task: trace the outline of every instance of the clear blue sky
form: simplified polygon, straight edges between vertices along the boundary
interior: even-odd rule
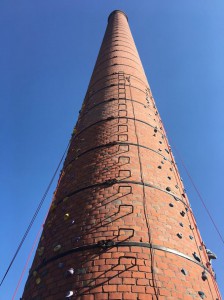
[[[85,94],[107,23],[107,17],[113,9],[122,9],[127,13],[132,32],[158,107],[170,139],[171,146],[175,145],[181,154],[192,176],[220,230],[224,236],[224,198],[223,194],[224,152],[224,116],[224,74],[224,0],[142,0],[138,1],[104,0],[19,0],[0,0],[0,97],[1,101],[0,152],[1,157],[0,180],[1,186],[0,275],[3,275],[52,175],[69,139]],[[179,163],[179,167],[204,241],[218,256],[218,260],[213,263],[221,290],[224,295],[224,248],[196,194],[190,184]],[[55,182],[37,219],[30,234],[0,290],[0,300],[11,299],[29,251],[49,205],[56,182]],[[16,299],[20,298],[27,275],[26,274]]]

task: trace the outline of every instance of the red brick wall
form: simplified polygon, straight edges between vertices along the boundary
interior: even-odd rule
[[[23,300],[59,300],[66,298],[66,293],[70,291],[74,294],[70,299],[94,300],[113,299],[202,299],[198,292],[204,292],[206,299],[220,299],[211,268],[180,178],[136,48],[130,31],[126,16],[121,11],[117,11],[110,16],[105,35],[78,121],[74,130],[69,150],[52,204],[23,295]],[[68,276],[66,272],[69,268],[74,268],[74,275]],[[206,269],[208,280],[202,280],[202,272]],[[199,258],[200,262],[193,257],[194,251]]]

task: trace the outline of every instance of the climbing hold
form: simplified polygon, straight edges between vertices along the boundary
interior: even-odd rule
[[[192,230],[194,230],[194,227],[191,225],[189,225],[189,228]]]
[[[37,285],[40,284],[41,280],[42,279],[38,277],[36,280],[36,283]]]
[[[115,243],[111,240],[100,240],[100,242],[99,240],[97,244],[103,248],[110,247],[114,245]]]
[[[166,177],[170,180],[171,180],[171,177],[170,176]]]
[[[33,276],[36,277],[38,273],[36,272],[38,271],[33,271]]]
[[[202,273],[202,280],[204,281],[208,279],[207,273],[208,272],[204,271]]]
[[[155,134],[157,131],[158,131],[156,126],[154,129]]]
[[[72,168],[72,164],[70,163],[67,167],[68,171],[69,170]],[[80,150],[78,149],[75,151],[78,152]]]
[[[42,277],[46,275],[48,272],[48,270],[46,269],[44,269],[41,274]]]
[[[44,247],[40,247],[40,249],[39,247],[37,251],[39,256],[42,256],[44,251]]]
[[[75,222],[75,220],[73,220],[72,219],[71,224],[74,224]]]
[[[198,253],[194,252],[193,255],[195,259],[199,262],[201,261],[201,260],[197,254]]]
[[[198,291],[199,296],[203,299],[205,298],[205,293],[202,291]]]
[[[56,204],[52,203],[51,208],[50,206],[50,211],[54,211],[56,208]]]
[[[60,262],[58,265],[58,268],[63,268],[64,267],[64,263]]]
[[[72,276],[74,273],[74,269],[73,268],[69,268],[66,273],[67,276]]]
[[[217,257],[211,250],[207,249],[206,248],[206,252],[210,261],[212,259],[217,259]]]
[[[75,127],[72,134],[75,134],[77,131]]]
[[[74,237],[73,240],[75,242],[77,242],[82,238],[78,236],[76,237]]]
[[[63,202],[66,202],[69,198],[70,197],[65,197],[63,200]]]
[[[50,220],[47,222],[47,226],[50,228],[52,225],[52,220]]]
[[[162,167],[160,166],[157,167],[160,169],[162,169]]]
[[[170,192],[171,190],[171,188],[170,187],[166,187],[166,190]]]
[[[165,150],[169,155],[169,152],[166,148]]]
[[[60,250],[61,249],[61,245],[56,245],[53,250],[55,251],[53,252],[56,252]]]
[[[185,275],[187,275],[188,274],[186,270],[183,268],[182,267],[181,272]]]
[[[194,238],[194,237],[190,235],[189,236],[189,237],[192,241]]]
[[[185,216],[185,212],[183,211],[180,212],[180,213],[183,218]]]
[[[65,297],[68,298],[74,295],[74,292],[73,291],[69,291],[67,292]]]
[[[183,223],[181,222],[178,224],[182,227],[184,227]]]
[[[169,203],[170,208],[171,207],[174,207],[174,204],[173,203]]]
[[[182,238],[182,234],[181,233],[177,233],[177,235],[181,240]]]
[[[69,213],[66,213],[64,216],[64,220],[65,220],[69,219],[69,215],[70,217]]]
[[[173,197],[175,201],[179,201],[179,199],[177,197],[173,196]]]

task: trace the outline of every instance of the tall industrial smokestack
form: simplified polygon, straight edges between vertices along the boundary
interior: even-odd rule
[[[211,255],[207,253],[201,238],[168,142],[166,135],[139,57],[128,23],[128,18],[124,12],[117,10],[110,14],[106,31],[99,54],[83,104],[78,121],[74,129],[69,149],[52,203],[24,291],[22,300],[58,300],[67,299],[94,300],[127,299],[143,300],[156,299],[162,300],[175,299],[187,300],[196,299],[221,299],[210,263]]]

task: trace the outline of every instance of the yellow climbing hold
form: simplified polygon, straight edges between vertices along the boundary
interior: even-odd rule
[[[48,220],[47,226],[50,228],[52,225],[52,220],[50,220],[49,222]]]
[[[64,216],[64,220],[68,220],[70,216],[69,213],[66,213]]]
[[[61,249],[61,245],[58,245],[54,247],[54,252],[56,252],[60,250]]]
[[[40,284],[41,280],[42,279],[38,277],[36,280],[36,283],[37,285]]]
[[[54,211],[56,208],[56,204],[52,203],[51,208],[50,206],[50,211]]]
[[[34,277],[36,277],[38,273],[36,272],[38,271],[34,271],[33,274]]]
[[[67,170],[70,170],[72,168],[72,164],[71,163],[67,166]]]
[[[40,247],[40,249],[39,247],[37,251],[39,256],[41,256],[42,255],[44,251],[44,247]]]

